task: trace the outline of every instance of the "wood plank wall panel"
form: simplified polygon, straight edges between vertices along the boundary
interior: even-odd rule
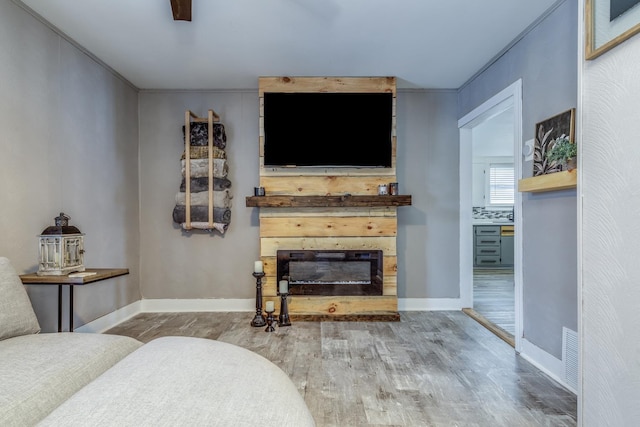
[[[307,92],[357,92],[361,93],[374,92],[390,92],[396,97],[396,77],[361,77],[357,78],[347,77],[304,77],[279,76],[275,77],[259,77],[259,95],[261,99],[265,92],[280,92],[284,93]]]
[[[378,185],[391,183],[396,175],[372,175],[368,174],[359,176],[322,175],[312,176],[291,175],[284,177],[282,175],[274,176],[262,176],[260,179],[260,186],[265,187],[266,194],[271,195],[294,195],[298,196],[319,195],[330,195],[341,196],[346,194],[357,195],[377,195]]]
[[[326,195],[377,195],[378,185],[396,181],[396,79],[392,77],[339,78],[329,77],[260,77],[259,82],[260,116],[259,126],[260,184],[268,195],[288,195],[303,196]],[[392,150],[392,168],[264,168],[264,124],[263,109],[265,92],[389,92],[393,94]],[[260,208],[259,213],[260,222],[261,258],[264,264],[263,299],[273,301],[279,306],[277,294],[276,255],[278,249],[302,250],[306,249],[327,250],[343,249],[383,251],[383,296],[291,296],[288,309],[292,315],[335,315],[380,314],[397,312],[397,259],[396,255],[397,207],[353,208]]]
[[[290,313],[295,314],[325,314],[335,315],[358,314],[371,314],[397,311],[397,302],[395,296],[371,297],[372,296],[348,297],[329,297],[320,296],[316,297],[292,297],[288,304]]]
[[[388,207],[361,208],[345,207],[339,209],[333,208],[292,208],[285,207],[281,208],[260,208],[260,214],[261,218],[279,217],[283,218],[288,217],[316,217],[314,216],[331,217],[335,216],[344,217],[344,216],[355,217],[363,216],[370,217],[397,217],[396,208]]]
[[[390,217],[333,217],[280,217],[260,218],[260,237],[319,237],[324,236],[328,237],[379,236],[396,236],[397,232],[396,218]]]
[[[382,250],[385,256],[396,256],[396,237],[271,237],[269,238],[261,238],[261,257],[276,257],[278,249],[315,250],[337,250],[341,249],[358,250]]]

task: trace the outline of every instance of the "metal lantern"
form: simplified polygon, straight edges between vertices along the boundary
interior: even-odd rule
[[[50,226],[45,229],[39,237],[39,267],[37,273],[39,275],[65,275],[73,272],[84,271],[84,248],[83,235],[77,227],[68,225],[70,217],[61,212],[59,216],[55,218],[55,226]]]

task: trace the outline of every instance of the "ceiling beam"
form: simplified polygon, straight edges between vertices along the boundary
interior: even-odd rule
[[[173,15],[173,19],[175,20],[192,21],[192,0],[170,0]]]

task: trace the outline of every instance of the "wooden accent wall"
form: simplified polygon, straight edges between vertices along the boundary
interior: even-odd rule
[[[264,187],[267,195],[307,196],[312,195],[377,195],[378,185],[396,182],[396,79],[392,77],[337,78],[333,77],[261,77],[259,81],[260,119],[260,186]],[[264,166],[264,92],[388,92],[393,94],[392,168],[276,168]],[[273,300],[278,307],[276,267],[276,250],[281,249],[379,249],[383,251],[384,259],[383,273],[384,283],[382,296],[292,296],[289,305],[290,315],[358,315],[397,314],[397,263],[396,258],[397,206],[380,207],[259,207],[261,258],[264,264],[265,274],[263,289],[264,300]],[[330,120],[331,112],[327,110],[327,119]]]

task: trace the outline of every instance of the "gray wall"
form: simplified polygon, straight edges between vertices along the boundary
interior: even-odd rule
[[[192,299],[209,298],[251,298],[255,296],[255,282],[251,274],[253,263],[259,256],[258,209],[245,207],[245,199],[258,184],[258,95],[255,90],[245,91],[144,91],[140,93],[140,144],[141,288],[143,297],[153,299],[180,298]],[[403,194],[413,194],[413,206],[399,208],[398,250],[399,254],[398,291],[402,298],[458,297],[458,153],[455,91],[398,91],[398,144],[397,157],[399,185]],[[227,152],[233,199],[231,224],[224,236],[195,231],[183,232],[172,221],[171,214],[180,182],[180,159],[183,149],[181,128],[184,123],[184,112],[188,109],[203,117],[209,108],[214,109],[221,117],[227,132]]]
[[[524,338],[557,358],[561,359],[562,326],[577,331],[577,206],[575,189],[556,192],[533,194],[523,193],[523,310]],[[458,115],[461,117],[516,80],[522,77],[523,89],[523,142],[534,137],[535,124],[567,109],[577,107],[577,1],[565,1],[487,69],[462,87],[459,93]],[[523,173],[525,177],[532,175],[533,162],[523,162]]]
[[[82,287],[76,287],[75,325],[79,326],[139,299],[138,279],[139,275],[138,202],[137,91],[12,2],[1,0],[0,7],[0,255],[8,257],[20,274],[37,270],[38,236],[61,211],[71,216],[71,223],[85,233],[86,265],[92,267],[129,267],[130,275]],[[57,329],[56,287],[35,285],[27,288],[44,332]]]
[[[258,95],[256,90],[248,91],[220,91],[214,92],[178,91],[140,92],[140,176],[141,290],[144,298],[155,299],[250,298],[255,297],[255,280],[252,276],[253,262],[259,258],[258,208],[246,208],[245,199],[259,183]],[[202,117],[206,117],[208,109],[212,109],[221,116],[227,135],[226,150],[233,197],[231,222],[224,235],[202,231],[183,232],[172,220],[172,213],[181,181],[180,158],[184,150],[184,142],[181,129],[184,124],[185,111],[189,110]]]
[[[412,206],[398,208],[398,294],[400,298],[459,298],[459,142],[456,113],[456,91],[400,91],[397,97],[397,175],[401,194],[412,194]]]

